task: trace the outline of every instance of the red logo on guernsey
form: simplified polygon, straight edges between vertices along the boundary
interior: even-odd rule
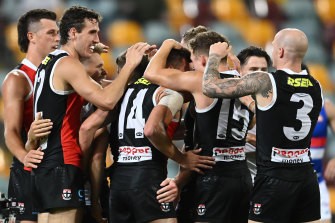
[[[310,161],[309,154],[309,148],[301,149],[285,149],[273,147],[272,149],[271,160],[272,162],[287,163],[293,163],[291,164],[308,162]]]
[[[245,160],[245,156],[244,147],[234,147],[224,148],[216,147],[214,148],[213,149],[213,157],[215,157],[215,161],[222,161],[229,162],[239,160]]]
[[[119,150],[120,153],[125,153],[129,155],[142,154],[148,153],[150,150],[150,148],[148,147],[120,147]]]
[[[119,147],[119,151],[118,162],[125,163],[135,162],[139,162],[148,160],[152,160],[152,152],[150,147],[138,147],[126,146],[122,146],[124,147]]]

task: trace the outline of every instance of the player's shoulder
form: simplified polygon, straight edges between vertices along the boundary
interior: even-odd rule
[[[22,83],[26,83],[27,81],[26,75],[24,71],[18,69],[14,69],[12,70],[6,74],[4,81],[3,80],[3,85],[5,85],[10,82],[14,82],[18,84],[18,85]]]
[[[6,76],[3,82],[2,83],[1,92],[4,98],[5,97],[24,97],[27,93],[31,87],[31,86],[26,76],[21,72],[17,70],[11,70]]]
[[[55,72],[61,72],[66,74],[67,73],[73,73],[71,74],[77,73],[74,71],[77,71],[81,69],[84,69],[83,65],[82,65],[78,59],[70,56],[66,56],[66,57],[61,58],[57,64],[55,68]]]

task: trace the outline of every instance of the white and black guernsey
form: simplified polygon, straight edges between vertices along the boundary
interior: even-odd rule
[[[43,118],[50,119],[53,123],[53,127],[50,134],[46,139],[42,141],[41,146],[44,153],[43,162],[39,164],[39,168],[53,168],[53,167],[65,164],[69,164],[80,167],[81,159],[81,150],[78,143],[78,135],[80,124],[80,114],[84,99],[73,90],[65,91],[61,91],[54,88],[53,82],[54,70],[60,60],[69,55],[66,51],[60,50],[55,50],[46,57],[41,64],[38,69],[35,82],[34,91],[34,115],[37,112],[42,112]]]
[[[323,103],[322,91],[318,81],[304,71],[298,74],[295,73],[290,70],[284,69],[269,74],[273,88],[273,98],[271,104],[265,107],[258,107],[256,111],[257,135],[256,134],[257,152],[257,159],[258,173],[262,173],[266,171],[275,169],[279,167],[306,166],[310,165],[310,154],[309,150],[313,131],[315,126]]]
[[[156,149],[144,135],[144,126],[152,110],[156,106],[155,93],[158,87],[157,85],[152,84],[144,78],[140,78],[135,82],[127,87],[127,89],[119,103],[119,115],[117,120],[111,124],[110,141],[115,164],[119,166],[133,166],[131,165],[146,166],[157,165],[166,169],[167,159],[158,149]]]
[[[245,162],[245,147],[247,130],[254,114],[236,98],[237,99],[214,99],[214,102],[208,107],[204,109],[200,109],[196,108],[196,120],[197,128],[199,133],[197,138],[199,145],[202,150],[201,155],[211,156],[215,157],[216,162],[216,166],[221,165],[230,165],[237,162]],[[237,73],[229,72],[230,73],[220,74],[222,78],[229,78],[236,77]]]

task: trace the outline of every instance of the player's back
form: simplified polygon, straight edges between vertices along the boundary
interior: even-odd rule
[[[319,83],[310,75],[305,72],[298,74],[288,70],[279,70],[270,75],[273,85],[273,99],[271,104],[266,107],[258,107],[256,112],[257,116],[257,164],[261,167],[279,167],[302,166],[310,164],[309,152],[309,148],[313,131],[316,124],[323,101],[321,89]]]
[[[224,163],[228,164],[234,161],[245,161],[245,140],[248,127],[254,114],[244,105],[238,99],[214,99],[213,103],[208,108],[202,109],[196,108],[196,122],[199,133],[198,139],[200,148],[202,148],[202,154],[205,155],[214,156],[218,164]],[[225,78],[234,77],[234,73],[230,74],[222,74]]]
[[[140,78],[135,82],[133,84],[129,85],[123,97],[119,103],[119,115],[117,120],[117,124],[113,125],[110,138],[113,151],[113,156],[118,160],[115,160],[117,166],[130,166],[135,165],[139,166],[156,165],[166,168],[166,164],[167,158],[155,148],[145,136],[144,133],[144,126],[152,110],[156,104],[155,98],[155,94],[158,87],[157,85],[152,84],[144,78]]]

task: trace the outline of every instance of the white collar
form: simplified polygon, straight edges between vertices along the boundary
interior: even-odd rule
[[[31,61],[26,58],[24,58],[21,63],[22,64],[26,65],[27,66],[35,71],[37,70],[37,68]]]
[[[291,75],[296,74],[304,75],[308,75],[307,71],[306,70],[302,70],[302,71],[298,73],[291,70],[287,68],[283,68],[285,69],[279,69]]]
[[[236,76],[241,76],[238,72],[237,70],[225,70],[227,71],[223,71],[219,73],[226,74]]]

